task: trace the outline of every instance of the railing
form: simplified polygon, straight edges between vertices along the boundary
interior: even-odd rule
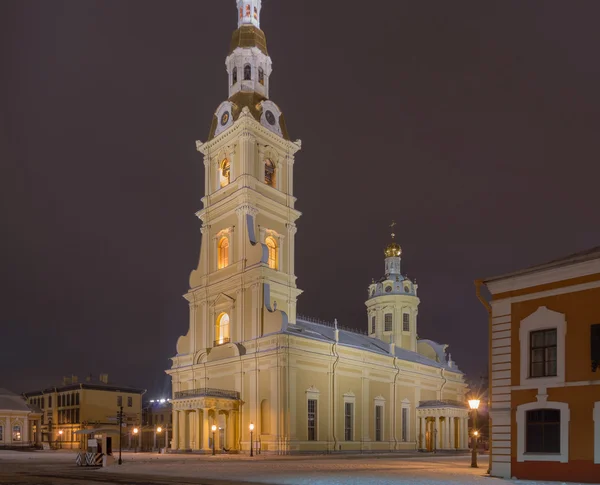
[[[311,317],[305,316],[297,313],[297,320],[305,321],[309,323],[313,323],[325,326],[332,328],[335,328],[335,323],[322,320]],[[349,327],[338,324],[337,327],[340,330],[346,331],[357,334],[362,335],[368,335],[367,331],[359,329]]]
[[[214,341],[214,343],[213,347],[216,347],[222,345],[227,344],[231,342],[231,339],[229,338],[224,338],[222,339],[221,339]]]
[[[175,399],[180,399],[198,397],[217,397],[224,398],[240,400],[240,393],[236,391],[232,391],[219,389],[207,388],[198,388],[200,389],[187,390],[183,391],[175,392]]]
[[[419,407],[438,407],[451,406],[465,408],[467,407],[467,404],[464,402],[453,400],[449,400],[437,400],[419,401]]]

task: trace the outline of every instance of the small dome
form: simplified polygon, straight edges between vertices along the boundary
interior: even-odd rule
[[[402,250],[399,244],[398,244],[394,241],[393,241],[386,247],[385,252],[385,256],[388,257],[400,257],[402,253]]]

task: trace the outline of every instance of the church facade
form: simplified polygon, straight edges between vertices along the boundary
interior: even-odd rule
[[[446,346],[417,337],[418,285],[401,274],[401,248],[393,239],[385,250],[385,276],[368,287],[364,333],[298,316],[296,306],[301,291],[295,283],[295,224],[301,214],[295,207],[293,179],[295,156],[302,142],[290,139],[282,111],[268,96],[272,66],[264,33],[260,28],[261,0],[237,0],[238,29],[234,32],[226,63],[230,96],[215,110],[208,141],[196,143],[205,166],[205,194],[202,209],[196,214],[202,222],[202,244],[197,268],[190,275],[190,291],[185,295],[190,307],[189,332],[178,340],[172,368],[166,371],[172,377],[173,399],[172,450],[204,452],[215,450],[276,452],[389,451],[404,450],[467,449],[468,439],[465,377],[446,354]]]

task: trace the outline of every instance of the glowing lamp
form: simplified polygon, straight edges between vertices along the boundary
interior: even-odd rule
[[[136,434],[140,431],[138,429],[136,426],[133,430],[133,433]]]
[[[250,431],[253,431],[254,429],[254,424],[252,423],[250,423],[249,427]]]
[[[217,427],[216,425],[212,425],[212,426],[211,428],[213,433],[216,432],[217,428]]]
[[[475,410],[479,409],[480,401],[479,399],[472,399],[468,401],[468,402],[470,409]]]
[[[162,427],[159,426],[157,429],[157,433],[161,433],[162,431]]]

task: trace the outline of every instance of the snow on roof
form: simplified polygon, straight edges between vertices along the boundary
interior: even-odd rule
[[[33,412],[41,412],[36,410],[29,406],[27,402],[20,396],[4,388],[0,388],[0,409],[5,410],[14,411]]]
[[[335,342],[335,328],[325,323],[320,323],[309,321],[304,318],[298,318],[295,325],[289,324],[285,333],[297,336],[329,342]],[[368,351],[383,355],[389,355],[389,344],[375,338],[352,331],[339,329],[339,345]],[[416,352],[401,348],[395,347],[395,353],[396,357],[402,360],[429,366],[441,369],[449,369],[454,372],[461,373],[457,368],[449,368],[445,363],[445,358],[440,359],[442,363],[430,359]],[[437,347],[442,347],[441,345],[428,340]]]

